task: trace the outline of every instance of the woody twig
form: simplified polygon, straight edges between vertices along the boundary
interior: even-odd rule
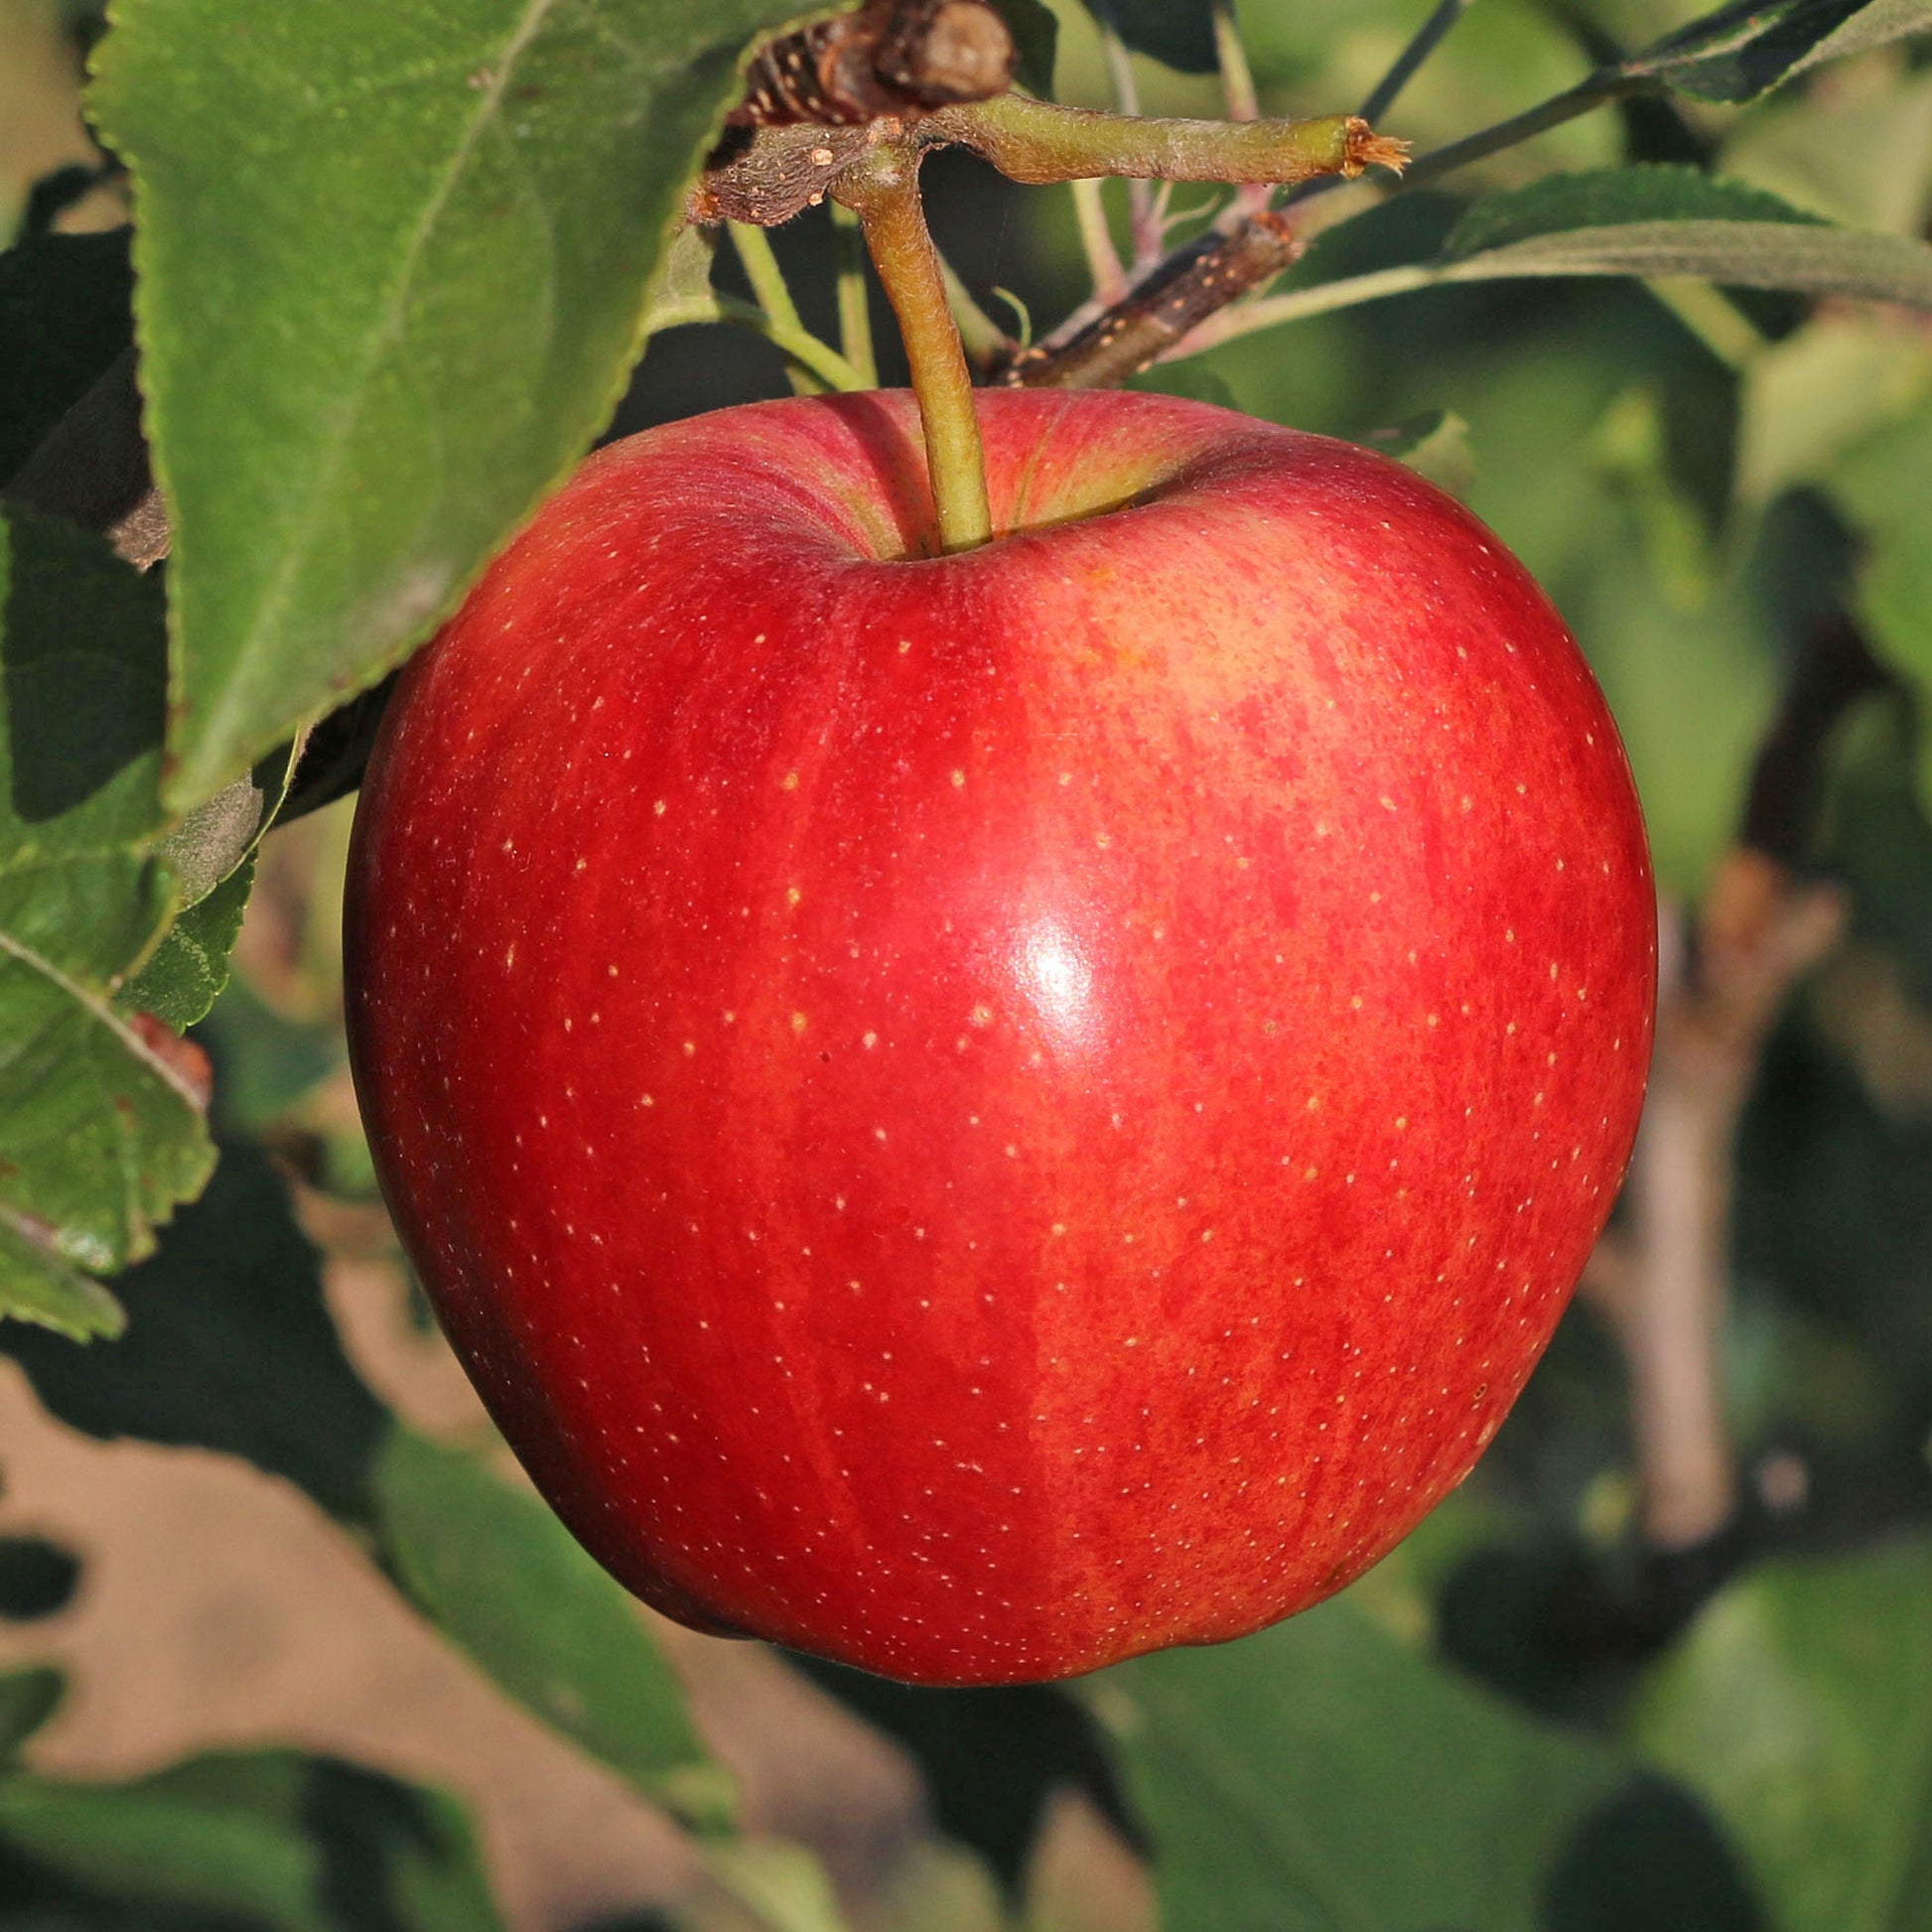
[[[1729,1289],[1729,1218],[1735,1136],[1769,1033],[1794,988],[1837,945],[1849,911],[1842,893],[1798,869],[1816,823],[1827,741],[1848,708],[1884,681],[1854,626],[1840,616],[1809,633],[1784,704],[1758,756],[1738,841],[1719,862],[1693,924],[1675,905],[1662,907],[1659,1023],[1651,1088],[1627,1186],[1627,1215],[1597,1248],[1583,1289],[1611,1322],[1628,1361],[1644,1541],[1658,1553],[1692,1550],[1721,1535],[1737,1511],[1738,1481],[1725,1394],[1723,1347]]]

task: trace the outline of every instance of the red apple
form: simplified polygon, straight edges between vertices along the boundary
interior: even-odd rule
[[[910,398],[890,394],[760,404],[673,424],[602,452],[504,553],[397,691],[364,787],[352,866],[348,950],[350,1045],[377,1165],[406,1245],[460,1355],[534,1481],[589,1549],[646,1602],[699,1627],[751,1632],[902,1679],[954,1686],[1057,1678],[1158,1646],[1233,1638],[1317,1601],[1378,1561],[1475,1461],[1542,1351],[1614,1195],[1640,1111],[1653,1009],[1653,895],[1638,807],[1614,728],[1578,649],[1533,582],[1483,525],[1410,472],[1363,450],[1155,395],[995,392],[980,398],[998,542],[964,556],[916,557],[928,510]]]

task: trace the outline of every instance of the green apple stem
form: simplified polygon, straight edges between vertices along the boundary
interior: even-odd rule
[[[948,298],[944,271],[925,222],[918,187],[919,151],[906,141],[881,141],[839,177],[832,193],[857,214],[879,276],[896,313],[906,351],[922,425],[941,550],[955,553],[990,541],[992,529],[979,422],[965,352]]]

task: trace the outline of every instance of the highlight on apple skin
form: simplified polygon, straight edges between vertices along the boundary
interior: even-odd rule
[[[1470,1468],[1540,1356],[1610,1206],[1634,1135],[1649,1054],[1655,903],[1638,804],[1612,724],[1576,644],[1528,574],[1472,516],[1405,469],[1363,450],[1153,394],[995,392],[979,397],[998,542],[950,558],[913,555],[928,520],[916,413],[900,393],[763,403],[671,424],[598,454],[515,541],[402,681],[368,772],[352,852],[347,955],[351,1053],[383,1189],[441,1320],[518,1457],[584,1545],[645,1601],[698,1627],[748,1632],[904,1680],[959,1686],[1062,1678],[1159,1646],[1231,1639],[1318,1601],[1376,1563]]]

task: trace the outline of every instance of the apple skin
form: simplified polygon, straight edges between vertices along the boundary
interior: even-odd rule
[[[346,976],[352,1061],[379,1173],[404,1241],[458,1353],[535,1483],[597,1559],[645,1601],[695,1627],[751,1633],[915,1683],[966,1685],[1056,1679],[1160,1646],[1231,1639],[1318,1601],[1375,1563],[1471,1467],[1542,1352],[1612,1201],[1637,1126],[1654,1011],[1654,897],[1638,804],[1613,725],[1580,653],[1536,584],[1479,522],[1407,470],[1363,450],[1152,394],[987,392],[980,399],[996,527],[1019,531],[965,556],[911,556],[927,514],[914,409],[903,393],[759,404],[676,423],[604,450],[541,512],[403,678],[368,770],[351,861]]]

